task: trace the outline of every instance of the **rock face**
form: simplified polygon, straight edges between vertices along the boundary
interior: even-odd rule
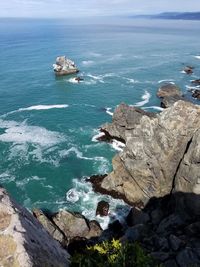
[[[171,83],[161,86],[158,90],[157,95],[160,99],[161,97],[161,107],[163,108],[167,108],[171,106],[176,102],[179,100],[184,100],[184,97],[183,99],[182,94],[180,88],[173,84],[169,84]]]
[[[60,244],[51,237],[42,226],[26,209],[21,207],[17,204],[11,199],[3,188],[0,188],[0,266],[27,267],[35,266],[46,267],[65,267],[69,266],[69,257],[68,252],[61,248]]]
[[[161,262],[163,267],[167,267],[171,266],[178,267],[183,267],[200,266],[200,252],[199,248],[200,242],[200,196],[193,193],[183,193],[180,192],[172,194],[159,198],[152,198],[142,211],[132,208],[127,218],[127,222],[130,227],[129,227],[121,238],[122,241],[139,241],[142,246],[156,259]],[[155,216],[157,213],[157,220],[155,220]]]
[[[155,117],[154,113],[147,112],[135,107],[129,106],[123,103],[116,108],[116,109],[113,115],[113,120],[112,124],[108,123],[104,124],[101,128],[101,131],[104,132],[107,137],[108,141],[110,139],[116,139],[120,141],[125,142],[126,140],[125,133],[125,129],[132,129],[136,127],[136,125],[140,123],[140,120],[143,115],[145,115],[149,117]],[[105,141],[105,136],[104,139]]]
[[[168,194],[173,190],[174,186],[176,190],[182,189],[180,180],[186,179],[193,182],[185,182],[185,190],[189,190],[189,192],[194,192],[198,191],[199,178],[197,174],[194,176],[199,170],[198,164],[199,160],[199,148],[197,144],[199,137],[200,119],[200,107],[191,103],[183,101],[178,101],[172,107],[165,110],[155,117],[155,115],[151,116],[143,112],[136,111],[130,106],[130,120],[127,119],[127,114],[128,106],[124,105],[120,105],[116,110],[114,114],[113,123],[106,125],[106,130],[111,135],[123,137],[125,141],[126,145],[123,151],[114,157],[113,162],[113,171],[101,181],[101,188],[105,191],[115,193],[120,196],[129,203],[138,204],[145,204],[152,196],[159,197]],[[181,169],[187,168],[188,172],[187,178],[183,175]],[[193,164],[188,167],[186,165],[189,159]],[[197,152],[195,153],[193,147],[196,146]],[[120,111],[119,115],[116,114]]]

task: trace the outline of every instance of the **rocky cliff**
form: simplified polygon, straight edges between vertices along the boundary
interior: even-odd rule
[[[180,191],[200,193],[199,177],[200,169],[200,148],[199,144],[200,136],[200,107],[191,103],[180,100],[159,114],[154,114],[145,112],[139,109],[122,104],[118,106],[114,113],[113,122],[102,126],[102,131],[110,138],[117,138],[122,140],[127,144],[123,151],[115,156],[113,160],[113,171],[102,180],[100,186],[104,192],[115,194],[119,197],[125,199],[128,203],[144,205],[152,197],[160,197],[175,191]]]
[[[59,243],[52,238],[46,231],[40,223],[24,208],[20,206],[12,200],[3,188],[0,188],[0,266],[7,267],[54,267],[65,267],[69,266],[68,253],[61,247]]]

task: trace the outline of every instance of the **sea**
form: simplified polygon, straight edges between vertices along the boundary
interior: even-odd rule
[[[112,172],[112,158],[123,149],[117,141],[109,144],[96,141],[100,126],[106,122],[111,122],[114,109],[122,102],[139,107],[145,110],[156,112],[161,112],[160,101],[156,96],[157,88],[166,83],[176,83],[191,100],[192,80],[200,78],[200,21],[131,19],[122,17],[116,18],[102,18],[56,20],[52,19],[0,19],[0,163],[0,183],[11,195],[15,200],[30,210],[36,207],[48,212],[56,212],[61,209],[65,209],[79,212],[90,219],[97,219],[105,230],[111,219],[122,218],[129,208],[122,200],[117,200],[110,197],[94,193],[90,184],[86,179],[92,175]],[[78,83],[73,76],[55,77],[52,66],[59,55],[65,55],[74,61],[80,70],[78,74],[84,80]],[[109,201],[110,211],[109,216],[102,218],[94,216],[97,204],[101,200]],[[188,76],[182,71],[185,65],[190,65],[194,67],[194,73]]]

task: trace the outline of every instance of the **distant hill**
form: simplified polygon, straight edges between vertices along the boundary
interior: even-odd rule
[[[200,20],[200,12],[168,12],[164,12],[166,13],[162,13],[153,15],[143,15],[133,16],[133,18],[145,18],[158,19],[162,19],[179,20]]]

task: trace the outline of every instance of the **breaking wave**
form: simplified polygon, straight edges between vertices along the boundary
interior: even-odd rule
[[[113,109],[111,108],[106,108],[106,113],[111,116],[113,116],[113,112],[109,111]]]
[[[91,60],[85,60],[87,61],[82,61],[82,64],[86,66],[91,65],[95,62]]]
[[[90,220],[97,220],[100,224],[103,230],[107,228],[109,223],[117,219],[122,222],[124,217],[129,213],[130,207],[123,202],[122,200],[114,199],[112,197],[98,194],[93,191],[91,183],[87,182],[85,178],[84,178],[80,180],[78,179],[73,179],[73,187],[66,192],[66,200],[72,208],[74,211],[74,207],[81,212],[84,216]],[[104,217],[96,216],[96,210],[98,202],[102,200],[104,200],[108,202],[110,206],[109,211],[109,215]]]
[[[198,55],[193,57],[197,58],[195,59],[200,59],[200,55]]]
[[[144,100],[138,102],[135,104],[134,105],[134,106],[139,107],[141,107],[148,103],[150,99],[151,95],[146,89],[145,92],[141,98]]]

